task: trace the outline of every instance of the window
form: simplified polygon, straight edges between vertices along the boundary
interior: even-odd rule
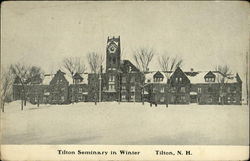
[[[110,91],[115,90],[115,85],[114,84],[110,84],[109,86],[109,90],[112,90]]]
[[[126,77],[122,77],[122,83],[126,83]]]
[[[230,90],[231,90],[229,86],[227,89],[228,94],[229,92],[230,94]]]
[[[37,96],[36,98],[35,96],[35,102],[39,101],[38,100]]]
[[[163,78],[154,78],[154,82],[162,82],[163,80]]]
[[[132,76],[130,82],[135,82],[135,76]]]
[[[129,72],[131,72],[132,69],[130,65],[128,71]]]
[[[153,87],[153,93],[156,93],[157,92],[157,88],[155,87]]]
[[[171,91],[173,92],[171,93],[175,93],[176,91],[176,87],[172,87]]]
[[[110,75],[109,77],[109,81],[112,82],[116,81],[115,80],[115,76],[114,75]]]
[[[175,99],[175,97],[173,96],[171,96],[171,102],[174,103]]]
[[[164,102],[165,98],[163,97],[161,97],[160,100],[160,102]]]
[[[181,92],[185,92],[185,87],[181,87]]]
[[[228,104],[229,103],[231,102],[231,98],[229,96],[227,99]]]
[[[82,88],[79,88],[79,93],[82,93]]]
[[[131,95],[131,101],[135,101],[135,95]]]
[[[61,100],[64,101],[64,96],[61,96]]]
[[[212,103],[212,98],[211,95],[208,99],[208,103]]]
[[[180,76],[179,81],[182,82],[182,78]]]
[[[230,88],[231,92],[236,93],[237,87],[235,86],[231,86]]]
[[[208,92],[213,92],[213,88],[212,87],[208,87]]]
[[[181,96],[181,101],[184,102],[186,101],[186,97],[185,96]]]
[[[178,78],[176,78],[176,82],[178,82]]]
[[[122,100],[126,100],[126,95],[122,95]]]
[[[211,78],[205,78],[205,82],[214,82],[215,80],[215,78],[213,78],[209,77]]]
[[[198,93],[201,93],[201,88],[198,88]]]
[[[131,86],[131,92],[135,92],[135,86]]]
[[[79,101],[83,100],[82,99],[82,95],[79,95],[78,98]]]
[[[162,93],[164,93],[164,87],[162,87],[160,91]]]

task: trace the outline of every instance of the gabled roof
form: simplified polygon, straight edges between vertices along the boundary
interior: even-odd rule
[[[168,75],[169,73],[161,71],[153,71],[149,72],[146,72],[145,75],[145,83],[154,83],[154,77],[157,73],[157,75],[161,74],[163,77],[163,81],[161,82],[155,82],[158,83],[167,83],[168,78],[169,76]]]
[[[83,78],[79,73],[75,73],[73,77],[73,79],[78,79],[83,80]]]
[[[125,72],[129,72],[128,71],[127,71],[130,66],[131,71],[130,72],[140,72],[140,70],[132,63],[128,60],[122,60],[120,65],[121,71]]]
[[[90,74],[86,73],[83,73],[79,75],[84,79],[78,84],[88,84],[88,75]]]
[[[164,78],[164,73],[162,73],[159,71],[157,71],[153,76],[153,78]]]
[[[185,77],[183,78],[189,79],[185,73],[185,71],[184,73],[180,67],[177,67],[175,71],[171,74],[170,79],[172,80],[175,74],[178,73],[179,73],[183,76]]]
[[[194,84],[211,83],[211,84],[214,83],[219,83],[218,79],[222,78],[224,76],[218,71],[199,71],[194,73],[197,73],[195,74],[191,74],[191,72],[184,72],[189,79],[190,81],[190,83]],[[237,77],[238,76],[231,76],[233,77],[228,77],[225,79],[225,83],[236,83],[238,82]],[[214,75],[215,77],[215,81],[213,82],[207,82],[205,81],[205,77],[209,77],[211,76]]]
[[[214,78],[215,76],[216,75],[212,73],[214,72],[210,71],[203,77],[206,78]]]

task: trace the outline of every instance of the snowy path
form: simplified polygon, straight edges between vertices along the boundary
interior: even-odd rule
[[[249,110],[247,106],[236,106],[186,105],[171,105],[167,108],[163,105],[156,107],[150,107],[148,103],[143,106],[139,103],[121,103],[120,106],[117,102],[109,103],[101,103],[96,106],[92,103],[81,103],[70,105],[42,105],[38,108],[33,105],[26,106],[24,111],[20,111],[20,105],[17,101],[6,106],[6,112],[1,113],[2,141],[3,144],[114,144],[153,145],[159,144],[164,145],[188,145],[192,144],[197,145],[248,145],[249,139],[249,125],[248,121],[249,117]]]

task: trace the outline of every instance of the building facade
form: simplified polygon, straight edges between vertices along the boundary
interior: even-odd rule
[[[13,87],[13,96],[14,100],[26,100],[34,104],[65,104],[81,102],[106,102],[110,101],[129,102],[149,102],[153,104],[188,104],[192,103],[199,104],[241,104],[242,90],[242,82],[238,74],[234,76],[228,77],[223,76],[223,74],[217,71],[182,71],[182,69],[178,67],[175,71],[152,71],[142,72],[132,63],[128,60],[121,60],[121,50],[120,37],[108,37],[106,51],[106,69],[104,73],[101,68],[100,73],[76,73],[72,76],[69,76],[59,69],[56,74],[50,74],[44,75],[43,80],[39,77],[35,77],[23,84],[20,83],[16,77]],[[223,81],[219,80],[223,77]]]

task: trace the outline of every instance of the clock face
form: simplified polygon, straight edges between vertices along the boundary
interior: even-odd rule
[[[108,48],[108,51],[111,53],[115,53],[117,49],[117,46],[115,44],[111,44]]]

